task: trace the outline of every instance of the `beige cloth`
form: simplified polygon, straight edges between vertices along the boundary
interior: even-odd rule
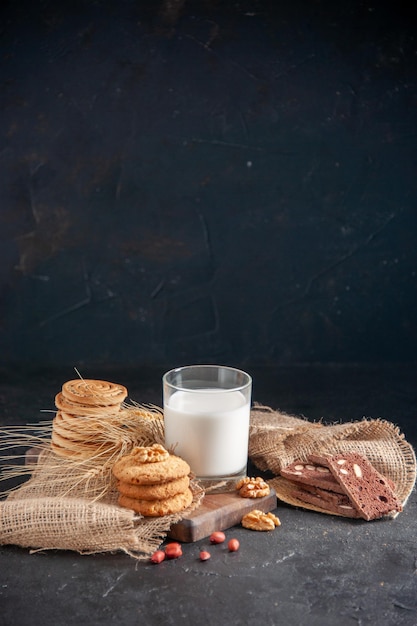
[[[297,499],[294,495],[290,481],[280,476],[281,469],[296,460],[306,460],[310,453],[322,454],[326,453],[335,454],[341,452],[356,452],[366,457],[379,472],[392,480],[395,484],[397,496],[404,505],[413,489],[416,479],[416,457],[412,446],[405,440],[404,436],[395,425],[387,421],[376,419],[364,419],[360,421],[325,425],[319,422],[315,423],[265,407],[259,406],[252,410],[249,455],[252,461],[260,470],[271,472],[276,476],[269,481],[276,492],[279,499],[286,503],[326,513],[326,511]]]
[[[157,549],[165,538],[171,526],[200,505],[204,492],[196,481],[192,480],[190,486],[193,493],[193,503],[179,514],[148,518],[117,505],[118,494],[110,463],[93,458],[85,461],[78,461],[57,456],[50,448],[50,440],[46,428],[46,436],[37,453],[27,456],[32,472],[31,477],[18,488],[8,494],[7,498],[0,503],[0,544],[12,544],[37,550],[55,549],[72,550],[82,553],[123,551],[138,559],[145,559]],[[137,430],[130,446],[162,443],[163,433],[162,420],[149,421],[136,418]],[[33,443],[39,444],[39,438],[34,437]],[[126,432],[122,433],[126,441]],[[19,437],[15,430],[14,437]]]
[[[196,482],[192,482],[194,498],[191,506],[180,514],[156,518],[145,518],[117,505],[117,491],[110,467],[95,461],[78,462],[58,457],[50,449],[50,443],[46,437],[37,464],[32,466],[32,477],[0,503],[0,544],[12,544],[37,550],[52,549],[73,550],[82,553],[123,551],[138,559],[147,558],[162,543],[171,525],[199,506],[204,493]],[[274,476],[270,481],[279,499],[290,504],[324,512],[293,497],[290,483],[280,476],[280,469],[297,459],[305,459],[309,453],[356,451],[368,458],[377,469],[395,483],[398,496],[404,505],[412,490],[416,477],[416,459],[414,451],[394,425],[383,420],[371,420],[327,426],[259,406],[252,410],[249,449],[249,456],[258,469],[272,472]],[[149,445],[163,442],[163,422],[144,421],[141,436],[131,444]]]

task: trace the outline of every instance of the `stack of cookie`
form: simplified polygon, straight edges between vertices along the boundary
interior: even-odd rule
[[[179,513],[192,504],[193,494],[190,488],[190,467],[184,460],[177,456],[170,454],[160,443],[147,447],[137,446],[127,455],[118,460],[113,467],[113,474],[118,479],[117,488],[119,493],[118,502],[120,506],[130,509],[146,517],[161,516]]]
[[[101,380],[83,379],[66,381],[55,399],[55,404],[58,410],[52,423],[51,448],[57,455],[68,458],[84,459],[106,452],[106,448],[110,448],[112,444],[106,438],[103,432],[103,421],[99,418],[115,416],[120,413],[122,405],[128,394],[127,389],[122,385]]]
[[[402,506],[395,494],[395,487],[391,481],[378,472],[366,458],[357,453],[351,452],[324,456],[310,454],[306,462],[296,461],[281,470],[281,475],[288,480],[292,488],[291,495],[299,502],[313,505],[325,512],[353,518],[361,518],[368,521],[390,515],[394,515],[402,510]]]

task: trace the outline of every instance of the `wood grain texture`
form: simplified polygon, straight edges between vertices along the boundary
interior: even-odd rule
[[[213,494],[206,495],[200,507],[182,520],[172,526],[169,533],[169,537],[183,542],[194,542],[209,536],[212,532],[220,530],[225,530],[235,525],[240,524],[242,518],[245,514],[254,509],[258,509],[267,512],[274,510],[277,505],[277,500],[275,492],[272,489],[269,495],[258,499],[243,498],[234,492]]]

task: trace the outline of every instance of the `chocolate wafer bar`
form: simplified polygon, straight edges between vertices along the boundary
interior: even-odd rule
[[[344,491],[327,466],[311,461],[309,456],[309,460],[306,462],[299,460],[292,463],[281,470],[281,475],[290,481],[306,485],[310,485],[338,493],[344,493]]]
[[[370,462],[360,454],[351,452],[352,453],[341,453],[331,456],[323,456],[311,455],[311,460],[328,468],[362,518],[368,521],[380,518],[387,515],[402,511],[402,506],[386,478],[376,470]]]
[[[328,513],[332,513],[338,515],[351,518],[359,518],[360,516],[357,510],[351,503],[346,495],[328,491],[320,488],[307,486],[307,485],[300,486],[292,492],[293,497],[306,503],[311,504],[319,508]]]

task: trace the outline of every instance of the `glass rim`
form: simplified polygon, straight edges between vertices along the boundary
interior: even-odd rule
[[[168,380],[168,376],[187,370],[210,369],[225,370],[243,375],[246,381],[242,384],[234,386],[230,388],[216,388],[216,393],[229,393],[235,391],[240,391],[245,389],[252,384],[252,377],[248,373],[241,369],[230,366],[207,364],[199,364],[197,365],[190,365],[182,366],[171,369],[164,374],[162,379],[164,384],[168,385],[172,389],[179,391],[187,391],[187,393],[198,393],[207,392],[207,389],[195,389],[178,385]]]

